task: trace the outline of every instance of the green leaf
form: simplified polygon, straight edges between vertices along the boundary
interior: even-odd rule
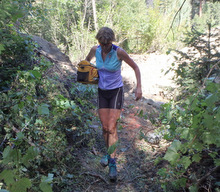
[[[38,125],[43,125],[43,121],[40,119],[36,119],[35,124],[37,125],[40,124]]]
[[[217,84],[209,81],[207,81],[208,85],[207,83],[206,90],[207,90],[211,92],[212,93],[213,93],[217,90],[216,85]]]
[[[3,161],[1,161],[5,164],[8,164],[10,162],[18,163],[19,159],[20,161],[21,154],[21,150],[19,149],[13,149],[9,146],[8,146],[4,149],[3,154]]]
[[[49,108],[48,107],[50,106],[44,103],[39,106],[38,107],[38,113],[41,115],[49,115]]]
[[[12,18],[11,18],[13,22],[14,22],[18,21],[16,20],[23,17],[25,15],[21,12],[17,12],[17,13],[12,15]]]
[[[220,136],[213,135],[209,132],[207,131],[208,132],[204,132],[202,136],[203,142],[207,144],[216,144],[216,139]]]
[[[46,176],[42,176],[41,182],[50,183],[52,182],[54,174],[49,173],[47,177]]]
[[[22,140],[24,138],[24,134],[22,132],[18,132],[17,135],[18,140]]]
[[[118,145],[118,142],[115,143],[109,147],[107,153],[110,155],[115,151]]]
[[[174,140],[169,148],[171,150],[175,152],[177,152],[181,147],[181,142],[178,140]]]
[[[192,127],[196,128],[196,127],[200,126],[201,122],[201,113],[196,114],[198,115],[193,116],[192,123]]]
[[[173,151],[168,149],[168,150],[165,155],[164,158],[164,159],[168,161],[172,164],[178,160],[180,156],[177,152]]]
[[[11,192],[23,192],[28,191],[26,190],[32,186],[31,181],[27,178],[23,178],[19,180],[12,185]]]
[[[220,159],[218,158],[219,159],[215,159],[214,162],[216,166],[220,166]]]
[[[194,185],[189,187],[190,192],[198,192],[198,190],[197,186]]]
[[[176,132],[180,134],[180,137],[184,139],[188,139],[189,133],[189,128],[184,127],[184,128],[181,127],[180,129],[180,127],[176,129]]]
[[[199,142],[200,141],[195,140],[192,146],[194,146],[192,147],[198,151],[202,151],[204,147],[203,143]]]
[[[46,176],[43,180],[43,182],[50,183],[53,181],[54,174],[49,173],[47,178]]]
[[[40,184],[40,189],[44,192],[52,192],[52,188],[50,184],[48,183],[50,183],[54,180],[53,179],[54,174],[49,173],[48,176],[49,177],[43,176]]]
[[[23,157],[22,159],[22,163],[26,166],[29,166],[29,161],[33,160],[38,155],[38,151],[36,147],[32,146],[30,147],[29,147],[26,153]]]
[[[191,161],[189,157],[185,156],[181,159],[181,162],[185,169],[187,169],[191,163]]]
[[[192,158],[192,162],[193,161],[198,163],[201,159],[200,154],[194,154]]]
[[[67,174],[66,177],[72,179],[74,178],[74,175],[72,174]]]
[[[3,154],[3,159],[6,159],[9,155],[10,157],[10,154],[12,150],[10,146],[8,146],[4,149]]]
[[[173,163],[179,159],[180,155],[179,156],[178,151],[181,147],[181,142],[178,140],[174,140],[171,145],[168,149],[164,157],[164,159],[168,160],[170,163]]]
[[[216,118],[216,120],[220,121],[220,106],[217,111]]]
[[[217,94],[211,94],[205,99],[205,104],[206,102],[207,106],[212,106],[217,100],[218,102],[218,98]]]
[[[186,185],[187,179],[185,178],[180,178],[180,180],[179,178],[177,182],[179,186],[184,188]]]
[[[204,115],[204,121],[203,119],[204,125],[208,128],[213,127],[214,119],[213,121],[213,116],[206,113]]]
[[[5,50],[4,45],[2,44],[0,44],[0,55],[1,53],[1,52]]]
[[[8,146],[4,149],[3,154],[3,162],[4,164],[8,164],[9,162],[14,160],[16,157],[16,151],[14,150],[9,146]]]
[[[0,180],[4,180],[7,186],[9,186],[9,185],[14,183],[15,182],[14,178],[14,174],[12,170],[5,170],[1,172],[0,175]]]
[[[31,70],[30,72],[34,78],[40,79],[41,77],[41,73],[35,70]]]
[[[44,192],[53,192],[52,189],[51,185],[45,182],[41,182],[40,185],[40,189]]]

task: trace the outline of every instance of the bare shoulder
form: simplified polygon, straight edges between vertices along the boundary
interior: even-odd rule
[[[119,47],[117,50],[117,54],[119,59],[121,60],[125,60],[129,58],[129,56],[125,50],[123,48]]]
[[[96,45],[97,46],[93,46],[90,51],[93,52],[95,52],[98,46]]]
[[[90,50],[90,51],[86,58],[87,61],[91,61],[91,59],[95,56],[96,50],[98,46],[93,46]]]

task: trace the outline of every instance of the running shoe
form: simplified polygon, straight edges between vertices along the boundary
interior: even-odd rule
[[[116,160],[111,158],[109,161],[109,177],[111,181],[115,182],[117,179],[117,173]]]
[[[109,163],[110,156],[109,155],[105,155],[105,157],[104,155],[100,161],[100,164],[104,167],[106,167]]]

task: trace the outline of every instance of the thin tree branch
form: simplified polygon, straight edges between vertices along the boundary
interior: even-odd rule
[[[190,104],[188,108],[189,110],[191,106],[197,96],[198,96],[199,92],[205,88],[205,84],[209,77],[211,73],[216,66],[217,68],[220,63],[220,59],[216,64],[212,66],[212,67],[209,71],[209,72],[206,77],[202,85],[202,86],[197,92]]]
[[[92,176],[97,177],[99,178],[107,184],[110,184],[100,175],[98,175],[93,173],[87,172],[85,172],[80,175],[84,175],[83,174]]]
[[[197,181],[197,186],[198,186],[206,180],[207,178],[208,177],[215,172],[218,172],[220,170],[220,166],[217,166],[214,168],[204,176],[200,179]]]
[[[141,178],[147,178],[147,176],[145,175],[141,175],[134,177],[134,178],[127,181],[125,182],[128,183],[133,182],[135,180]]]
[[[177,17],[178,14],[181,10],[186,1],[187,0],[184,0],[184,1],[177,12],[176,13],[173,19],[168,31],[165,37],[166,39],[170,31],[171,30],[176,17]]]

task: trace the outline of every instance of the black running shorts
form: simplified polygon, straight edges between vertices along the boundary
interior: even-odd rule
[[[123,105],[124,98],[124,94],[123,87],[122,87],[111,90],[103,90],[99,88],[98,89],[98,107],[99,109],[103,108],[118,109],[122,109]]]

